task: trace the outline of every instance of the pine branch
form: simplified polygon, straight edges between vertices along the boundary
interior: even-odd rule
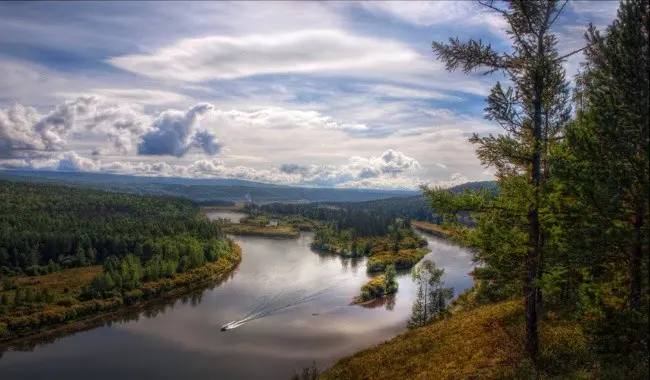
[[[591,43],[579,49],[575,50],[556,59],[552,61],[552,63],[556,63],[562,61],[567,58],[584,50],[590,47],[596,43],[594,42]]]
[[[568,2],[568,0],[565,0],[565,1],[558,11],[553,19],[553,21],[552,19],[548,25],[549,30],[554,23],[558,17],[562,12],[564,8]]]
[[[456,38],[450,38],[448,45],[437,42],[432,42],[432,49],[439,59],[443,60],[447,71],[453,71],[460,68],[465,73],[470,73],[475,71],[481,67],[488,67],[489,69],[483,74],[488,74],[500,70],[507,70],[511,67],[505,62],[501,56],[492,49],[491,44],[484,45],[482,40],[471,40],[466,43],[462,43]]]

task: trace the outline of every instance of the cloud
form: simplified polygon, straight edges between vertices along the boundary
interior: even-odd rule
[[[69,171],[78,172],[76,171],[90,172],[97,171],[99,167],[96,161],[91,159],[85,158],[79,155],[74,152],[68,152],[58,163],[57,170],[62,171]]]
[[[385,14],[398,19],[402,21],[420,27],[426,27],[443,25],[483,26],[495,34],[504,37],[507,24],[500,16],[491,12],[487,12],[482,8],[471,2],[467,1],[410,1],[406,2],[384,1],[369,1],[357,3],[369,12],[376,13]]]
[[[284,164],[280,166],[280,172],[289,174],[304,173],[308,172],[309,168],[295,164]]]
[[[213,155],[219,152],[222,147],[214,135],[207,131],[203,130],[198,130],[199,126],[199,118],[204,114],[214,109],[213,105],[206,103],[201,103],[185,111],[169,110],[162,113],[154,120],[153,125],[154,129],[141,136],[142,141],[138,146],[137,151],[139,155],[169,155],[179,157],[184,156],[191,148],[196,147],[202,149],[206,154]]]
[[[368,130],[368,126],[364,124],[347,122],[336,120],[329,116],[323,115],[317,111],[292,110],[279,107],[265,107],[259,109],[246,111],[236,110],[222,111],[224,110],[216,110],[209,116],[209,120],[212,125],[236,125],[241,127],[264,128],[282,130],[296,129],[311,130],[339,130],[355,132]]]
[[[361,86],[364,90],[381,97],[404,99],[424,99],[447,100],[459,101],[463,100],[462,98],[436,91],[423,89],[414,87],[400,86],[385,84],[377,84],[373,85],[367,85]]]
[[[131,139],[147,130],[146,126],[148,119],[139,108],[134,106],[105,104],[94,97],[80,97],[74,100],[65,102],[56,107],[53,111],[45,115],[40,114],[33,108],[15,104],[7,109],[0,109],[0,150],[3,156],[11,156],[20,151],[59,151],[68,147],[67,137],[73,133],[79,133],[86,134],[99,133],[109,137],[116,149],[124,151],[129,150]]]
[[[15,105],[5,110],[0,109],[0,158],[12,157],[14,151],[29,150],[45,150],[45,142],[43,138],[33,127],[42,117],[33,108],[20,105]]]
[[[61,92],[56,95],[66,98],[70,98],[94,96],[105,99],[109,101],[124,102],[152,105],[161,105],[173,103],[177,104],[187,100],[187,96],[173,92],[168,91],[154,90],[135,88],[96,88],[86,91],[77,93],[65,92]]]
[[[143,108],[132,104],[111,102],[94,96],[87,96],[64,102],[47,114],[41,114],[33,108],[16,104],[6,109],[0,109],[0,157],[7,158],[12,157],[21,152],[36,151],[60,151],[68,149],[70,140],[80,143],[95,141],[99,145],[107,138],[112,144],[115,151],[125,154],[133,150],[133,142],[140,141],[137,147],[138,155],[168,155],[180,157],[195,147],[209,155],[216,155],[221,149],[221,144],[214,134],[198,127],[200,116],[213,110],[214,106],[207,103],[200,103],[184,111],[170,109],[160,113],[154,118],[144,113]],[[98,146],[93,146],[89,148],[96,156],[104,150]]]
[[[116,161],[104,161],[103,159],[83,157],[73,151],[54,153],[49,157],[36,159],[18,159],[0,160],[0,167],[7,169],[24,169],[114,173],[153,176],[166,176],[196,178],[234,178],[271,183],[323,187],[344,187],[416,189],[423,181],[412,175],[421,167],[417,160],[398,151],[390,149],[377,157],[350,157],[347,163],[339,165],[316,165],[304,166],[293,164],[286,164],[278,168],[254,168],[243,166],[227,166],[220,158],[199,159],[183,164],[169,164],[165,162],[149,162],[120,160]]]
[[[320,186],[336,186],[365,179],[376,178],[397,178],[404,175],[409,176],[420,168],[420,164],[416,159],[407,156],[401,152],[390,149],[378,157],[366,157],[354,156],[349,158],[348,163],[337,165],[318,165],[302,166],[295,164],[284,164],[279,169],[280,173],[299,176],[298,181],[301,184]]]
[[[150,54],[141,54],[112,57],[107,61],[113,66],[145,76],[159,79],[192,82],[200,82],[217,79],[231,79],[269,74],[288,73],[306,73],[356,68],[367,68],[404,63],[416,59],[419,55],[403,44],[392,40],[358,36],[336,29],[324,30],[303,30],[262,35],[230,36],[213,36],[181,40],[174,44],[161,48]]]

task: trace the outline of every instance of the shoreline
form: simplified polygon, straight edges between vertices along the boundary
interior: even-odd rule
[[[22,343],[28,343],[33,340],[42,340],[45,338],[52,337],[56,339],[59,334],[63,336],[98,327],[111,322],[121,315],[137,312],[138,314],[146,309],[147,307],[159,302],[172,299],[175,300],[191,292],[211,283],[220,283],[228,279],[228,277],[234,274],[242,260],[242,254],[241,247],[233,242],[233,249],[235,256],[235,260],[231,262],[228,269],[223,272],[215,273],[201,281],[184,285],[180,284],[166,292],[160,294],[148,299],[138,300],[132,303],[128,304],[123,303],[119,306],[113,309],[56,324],[28,334],[16,334],[5,339],[0,340],[0,354],[6,349],[19,346]]]
[[[436,236],[444,238],[449,238],[450,232],[444,229],[438,225],[433,223],[424,222],[418,221],[412,221],[411,223],[414,228],[420,231],[426,232]]]

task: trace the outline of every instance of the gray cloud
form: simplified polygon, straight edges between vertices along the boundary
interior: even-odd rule
[[[280,166],[280,172],[290,174],[304,173],[308,172],[309,168],[295,164],[284,164]]]
[[[215,136],[206,131],[197,131],[199,117],[215,107],[207,103],[201,103],[185,111],[168,110],[162,113],[153,122],[154,129],[142,136],[142,141],[138,146],[137,150],[139,155],[169,155],[179,157],[184,156],[191,148],[196,147],[201,148],[206,154],[213,155],[219,152],[221,147]]]
[[[30,150],[45,150],[45,144],[41,135],[34,130],[33,126],[40,119],[40,115],[32,107],[26,107],[17,104],[5,110],[0,109],[0,158],[8,158],[14,156],[15,151]]]

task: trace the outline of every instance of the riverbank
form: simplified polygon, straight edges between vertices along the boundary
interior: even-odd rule
[[[17,308],[7,315],[0,317],[0,344],[10,343],[16,340],[68,330],[84,329],[86,325],[115,313],[119,313],[127,309],[138,308],[159,298],[182,294],[210,282],[222,279],[229,275],[241,262],[242,254],[241,248],[232,242],[231,252],[215,261],[183,273],[176,274],[172,277],[143,283],[139,288],[125,293],[122,297],[115,297],[82,301],[76,299],[81,292],[81,287],[88,285],[94,276],[102,271],[100,266],[70,269],[73,273],[58,272],[50,275],[17,279],[17,283],[28,282],[36,295],[47,290],[51,295],[51,302]]]
[[[439,225],[433,223],[418,221],[411,221],[411,225],[418,230],[422,231],[441,237],[446,237],[450,235],[450,231],[443,228]]]
[[[447,309],[450,313],[431,324],[405,332],[379,345],[362,350],[350,356],[340,359],[317,379],[476,379],[480,378],[521,379],[647,379],[647,351],[640,351],[639,355],[617,360],[594,349],[592,345],[594,337],[585,327],[585,321],[562,317],[554,313],[547,313],[539,320],[540,344],[543,348],[536,363],[529,357],[524,344],[526,331],[523,299],[519,298],[482,305],[476,298],[480,285],[479,281],[475,286],[458,296]]]
[[[558,378],[567,375],[588,374],[589,368],[580,366],[589,363],[585,336],[575,323],[544,320],[541,325],[541,338],[544,344],[543,361],[547,367],[536,368],[525,352],[523,343],[525,334],[523,309],[521,300],[513,300],[460,311],[453,316],[433,324],[406,332],[384,343],[342,359],[322,374],[318,379],[456,379],[479,378]]]
[[[281,226],[260,226],[244,224],[230,224],[223,226],[223,230],[228,234],[242,236],[255,236],[268,238],[287,239],[292,239],[300,237],[300,231],[296,228]]]

